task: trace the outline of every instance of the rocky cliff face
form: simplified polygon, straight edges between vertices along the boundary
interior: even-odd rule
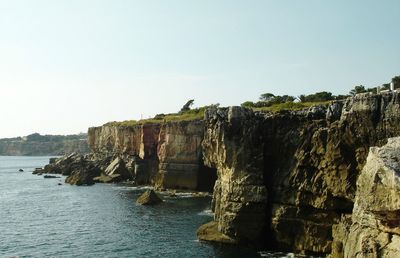
[[[204,126],[202,121],[190,121],[192,122],[167,123],[162,125],[158,139],[157,152],[159,163],[159,170],[158,172],[156,186],[160,188],[179,188],[196,189],[198,185],[198,179],[202,157],[201,143],[202,141],[204,130]]]
[[[263,114],[236,107],[225,109],[211,109],[207,111],[205,119],[206,126],[203,144],[204,161],[206,165],[218,169],[218,178],[214,190],[213,207],[219,232],[240,242],[261,242],[271,248],[284,249],[308,253],[331,253],[333,239],[332,226],[338,224],[342,216],[352,214],[356,193],[356,181],[365,163],[369,146],[381,146],[389,137],[400,135],[400,102],[398,93],[385,93],[380,95],[361,94],[342,102],[336,102],[326,107],[315,107],[309,110],[274,114]]]
[[[203,121],[183,121],[138,125],[128,127],[107,125],[89,129],[89,145],[94,154],[84,158],[74,157],[72,163],[68,159],[56,161],[63,164],[71,177],[70,182],[80,184],[93,184],[96,180],[107,182],[124,179],[133,179],[138,183],[151,183],[160,189],[165,188],[206,189],[214,185],[212,208],[215,213],[214,221],[201,227],[198,232],[199,239],[229,243],[247,243],[260,245],[264,248],[315,254],[327,254],[332,253],[332,257],[351,257],[369,255],[383,256],[398,253],[399,234],[398,179],[399,143],[390,141],[386,147],[369,150],[371,146],[384,146],[389,138],[400,135],[400,95],[396,92],[387,92],[376,95],[368,93],[306,110],[271,113],[255,112],[245,108],[236,107],[207,109]],[[50,166],[46,171],[57,169]],[[81,163],[86,168],[80,170]]]
[[[75,152],[83,154],[89,152],[87,141],[87,134],[71,135],[64,136],[60,135],[42,135],[35,133],[36,134],[29,135],[25,137],[21,137],[4,139],[0,139],[0,155],[11,156],[44,156],[63,155]]]
[[[129,126],[106,126],[90,128],[88,132],[89,145],[93,152],[100,156],[119,155],[124,155],[129,161],[129,157],[133,157],[135,165],[135,174],[138,180],[144,183],[152,183],[158,188],[173,188],[198,189],[198,176],[201,171],[202,158],[201,143],[204,131],[204,126],[202,121],[194,120],[196,121],[182,121],[154,124],[148,124]]]
[[[339,224],[334,226],[334,240],[333,251],[331,257],[398,257],[400,253],[400,143],[400,137],[389,139],[387,144],[380,148],[376,147],[370,148],[366,163],[357,181],[357,188],[353,212],[351,216],[344,216]]]

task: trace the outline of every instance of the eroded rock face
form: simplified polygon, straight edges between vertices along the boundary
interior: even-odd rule
[[[263,146],[260,144],[262,127],[260,124],[262,120],[256,117],[252,111],[236,107],[221,109],[213,109],[207,110],[205,117],[206,125],[206,129],[203,143],[204,161],[207,166],[217,168],[218,176],[214,189],[213,208],[215,212],[215,219],[218,223],[218,230],[222,233],[234,239],[248,241],[253,241],[259,239],[267,222],[267,216],[266,212],[267,204],[267,192],[264,179],[262,150]]]
[[[353,213],[350,219],[343,219],[339,225],[337,225],[334,231],[335,241],[335,248],[331,257],[396,257],[400,255],[400,137],[389,139],[387,144],[381,148],[375,147],[370,148],[369,154],[365,165],[357,181],[357,188]]]
[[[203,121],[184,121],[177,123],[164,123],[161,127],[158,144],[158,151],[159,169],[156,182],[155,184],[157,188],[173,188],[196,189],[198,184],[198,175],[202,157],[201,144],[203,138],[204,128]]]
[[[149,124],[130,126],[113,126],[107,125],[100,127],[90,128],[88,134],[90,147],[94,153],[102,153],[103,155],[123,155],[133,157],[126,162],[131,162],[133,178],[137,183],[142,184],[150,183],[161,189],[166,188],[173,188],[196,189],[198,185],[198,176],[202,162],[202,153],[201,146],[204,130],[204,125],[202,121],[178,121],[155,124]]]
[[[332,249],[332,226],[337,225],[342,218],[352,213],[356,190],[356,180],[365,163],[369,147],[384,145],[388,137],[400,135],[400,104],[398,92],[380,94],[361,94],[342,102],[335,102],[327,106],[320,106],[307,110],[266,114],[259,113],[237,107],[226,109],[216,109],[207,111],[205,119],[206,126],[203,147],[205,165],[218,169],[218,179],[214,189],[213,207],[219,232],[240,241],[265,241],[270,248],[293,250],[297,252],[314,253],[330,253]]]
[[[388,188],[389,174],[381,172],[359,177],[371,146],[383,146],[389,137],[400,136],[400,101],[398,92],[378,94],[361,94],[349,99],[298,111],[288,111],[276,113],[261,113],[238,107],[207,109],[204,121],[173,122],[126,127],[106,126],[89,129],[89,143],[94,152],[89,161],[102,160],[96,167],[105,175],[105,171],[117,156],[129,172],[137,182],[154,184],[159,188],[184,188],[195,189],[199,184],[198,176],[207,168],[211,174],[217,170],[217,180],[214,187],[212,207],[215,213],[215,221],[199,229],[199,237],[204,240],[221,241],[228,243],[258,243],[266,248],[308,253],[331,254],[335,257],[347,256],[390,255],[396,252],[399,240],[397,224],[400,213],[393,200],[383,199],[384,194],[398,191],[397,187]],[[64,174],[85,178],[86,174],[78,169],[80,163],[87,164],[78,158],[73,162],[66,157],[63,162],[55,160],[55,164],[65,164]],[[366,209],[370,201],[375,209]],[[377,153],[375,160],[384,160]],[[376,227],[371,227],[372,223],[379,223]],[[372,196],[378,192],[378,199]]]

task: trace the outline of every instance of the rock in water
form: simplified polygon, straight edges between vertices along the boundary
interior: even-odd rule
[[[41,175],[45,172],[43,168],[35,168],[35,170],[31,173],[37,175]]]
[[[93,178],[94,182],[103,183],[116,183],[121,181],[121,176],[118,174],[113,174],[109,176],[107,175],[103,175],[103,174],[97,177]]]
[[[90,165],[87,167],[83,167],[72,172],[72,174],[66,178],[65,183],[68,183],[72,185],[79,185],[77,186],[84,185],[92,185],[96,182],[94,182],[94,178],[100,175],[101,171],[96,166]]]
[[[23,169],[19,169],[19,172],[24,172],[24,170]]]
[[[120,181],[124,179],[128,179],[130,178],[130,174],[124,162],[121,158],[117,157],[117,158],[113,160],[113,162],[106,168],[105,173],[108,176],[112,178],[113,178],[112,182]]]
[[[56,178],[60,178],[62,177],[50,175],[44,175],[43,177],[47,179]]]
[[[137,200],[137,203],[143,205],[152,205],[157,204],[163,202],[163,200],[152,190],[148,190],[142,194]]]
[[[228,244],[235,244],[238,242],[237,241],[224,234],[219,232],[218,229],[218,223],[214,221],[212,221],[208,223],[203,225],[198,229],[197,234],[198,238],[203,241],[218,242]]]

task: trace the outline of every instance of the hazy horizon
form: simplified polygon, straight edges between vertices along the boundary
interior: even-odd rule
[[[69,0],[8,1],[0,0],[0,84],[1,94],[0,109],[1,115],[0,138],[25,136],[36,132],[42,134],[76,134],[87,131],[88,127],[101,125],[107,122],[153,117],[155,114],[177,112],[188,99],[195,99],[195,107],[218,103],[222,106],[238,105],[247,100],[256,101],[261,93],[287,94],[295,96],[322,91],[345,94],[357,84],[372,87],[389,82],[392,77],[400,74],[400,38],[398,26],[400,1],[323,1],[311,0],[306,2],[257,0],[245,2],[221,1],[187,1]]]

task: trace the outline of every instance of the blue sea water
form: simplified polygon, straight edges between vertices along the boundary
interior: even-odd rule
[[[49,157],[0,157],[0,257],[150,257],[260,257],[260,253],[249,249],[204,243],[197,241],[195,232],[199,226],[211,220],[212,216],[207,211],[210,205],[210,197],[194,197],[190,195],[184,195],[178,198],[163,196],[165,203],[151,207],[136,205],[135,200],[145,189],[136,187],[111,184],[98,184],[87,187],[80,187],[64,184],[64,178],[47,179],[31,174],[34,168],[43,166],[48,163]],[[264,253],[264,257],[291,257],[286,254],[272,254]],[[20,167],[25,172],[19,172]]]

